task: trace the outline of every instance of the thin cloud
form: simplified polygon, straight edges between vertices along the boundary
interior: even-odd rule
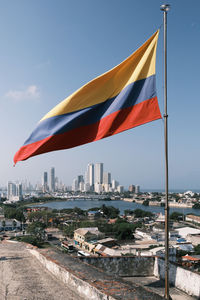
[[[8,91],[5,95],[5,97],[11,99],[15,101],[19,101],[34,100],[39,99],[40,95],[38,87],[35,85],[30,85],[24,90],[12,90]]]

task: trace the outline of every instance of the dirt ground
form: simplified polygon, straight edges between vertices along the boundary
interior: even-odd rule
[[[4,242],[0,242],[0,300],[52,300],[56,299],[63,300],[81,300],[80,296],[79,296],[74,292],[67,287],[63,283],[59,281],[38,262],[38,260],[31,255],[24,244],[20,243],[7,241],[2,241]]]

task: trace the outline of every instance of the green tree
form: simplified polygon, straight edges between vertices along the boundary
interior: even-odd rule
[[[119,240],[133,239],[133,230],[129,224],[125,223],[120,223],[117,228],[116,232],[115,233],[115,237]]]
[[[145,211],[141,209],[135,209],[134,212],[135,217],[137,218],[152,217],[154,216],[154,214],[148,211]]]
[[[38,241],[37,237],[28,235],[24,235],[26,236],[21,236],[16,238],[18,241],[27,243],[31,244],[35,246],[40,246],[39,242]]]
[[[200,255],[200,244],[198,244],[198,245],[194,247],[194,251],[195,255]]]
[[[124,210],[124,212],[125,216],[129,215],[133,215],[134,213],[134,211],[129,209],[128,209]]]
[[[4,214],[5,218],[11,219],[15,219],[21,222],[24,222],[25,220],[24,213],[23,215],[23,210],[21,208],[17,208],[13,206],[10,205],[10,206],[5,207],[4,210]]]
[[[43,240],[44,240],[45,232],[45,227],[46,227],[44,223],[40,222],[35,222],[30,224],[29,224],[27,228],[27,233],[31,234],[32,235],[37,238],[40,242]]]
[[[200,209],[200,203],[196,203],[191,207],[195,209]]]
[[[178,221],[183,220],[183,214],[175,211],[176,212],[171,213],[170,215],[170,219],[175,220],[173,221]]]
[[[149,206],[149,200],[145,199],[147,200],[144,200],[142,204],[145,206]]]
[[[119,209],[112,206],[108,206],[102,205],[101,210],[103,213],[105,217],[110,218],[114,218],[118,217],[119,213],[120,213]]]

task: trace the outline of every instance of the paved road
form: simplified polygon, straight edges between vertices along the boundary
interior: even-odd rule
[[[57,299],[62,300],[81,300],[81,297],[67,287],[63,283],[59,281],[39,263],[37,259],[33,257],[22,243],[11,242],[7,241],[8,242],[2,241],[4,242],[0,242],[0,300],[53,300]]]

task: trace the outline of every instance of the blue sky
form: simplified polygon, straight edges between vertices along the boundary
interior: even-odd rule
[[[49,171],[53,165],[56,170],[56,174],[65,184],[70,185],[74,177],[79,174],[84,174],[86,166],[89,162],[103,162],[105,170],[111,172],[113,177],[123,185],[138,184],[143,188],[164,188],[164,125],[162,119],[130,130],[103,140],[71,149],[44,154],[19,163],[13,169],[13,157],[15,153],[23,144],[38,122],[50,109],[85,83],[120,63],[134,51],[160,27],[163,21],[160,9],[162,1],[106,0],[72,0],[36,0],[32,1],[0,0],[1,7],[0,26],[1,47],[0,52],[0,108],[1,116],[0,120],[1,128],[0,136],[1,140],[0,155],[0,185],[6,185],[8,180],[22,180],[26,178],[34,183],[40,181],[43,171]],[[168,1],[171,6],[171,10],[168,14],[168,103],[169,125],[169,168],[170,188],[200,189],[200,161],[199,157],[200,143],[199,135],[200,125],[199,117],[200,105],[198,88],[200,84],[200,54],[200,0],[184,1]],[[163,114],[163,27],[161,27],[157,53],[157,91],[160,108]]]

